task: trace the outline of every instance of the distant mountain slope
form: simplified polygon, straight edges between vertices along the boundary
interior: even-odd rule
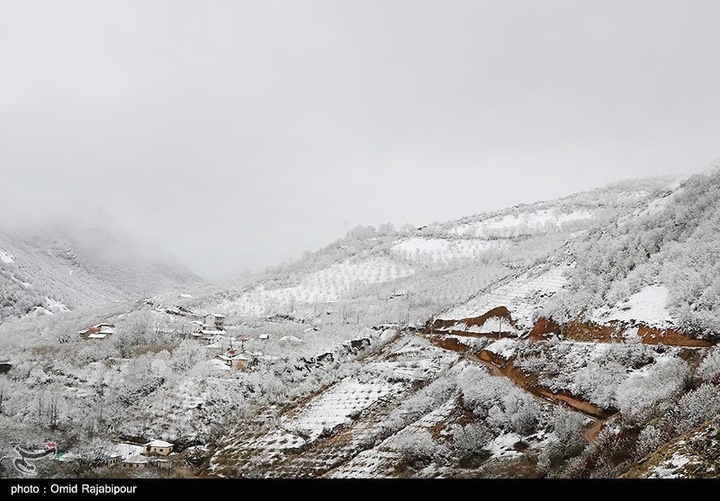
[[[417,228],[406,226],[399,230],[386,226],[379,228],[359,227],[349,232],[347,236],[297,261],[279,266],[241,282],[214,285],[198,291],[182,305],[193,310],[214,311],[237,317],[285,314],[307,319],[340,315],[346,321],[373,325],[384,323],[424,324],[429,318],[454,305],[461,303],[497,281],[509,279],[547,260],[572,240],[654,200],[671,181],[664,178],[629,181],[555,200],[522,205],[442,223],[433,223]],[[177,302],[175,295],[158,299],[168,302]]]
[[[498,330],[499,322],[487,322],[492,318],[507,318],[504,332],[527,336],[534,328],[539,319],[550,319],[556,324],[582,323],[584,331],[595,330],[597,335],[607,335],[610,329],[630,330],[640,328],[655,332],[673,332],[696,339],[714,341],[720,336],[720,209],[720,169],[715,168],[665,185],[651,196],[639,197],[599,225],[587,227],[586,231],[578,232],[544,261],[538,262],[533,268],[489,284],[467,301],[445,310],[436,316],[435,329],[448,331],[491,332]]]
[[[202,284],[201,279],[171,257],[157,250],[150,250],[127,238],[114,235],[98,226],[73,227],[68,225],[48,225],[0,231],[0,319],[30,315],[47,314],[88,305],[98,305],[113,301],[147,296],[165,290]]]

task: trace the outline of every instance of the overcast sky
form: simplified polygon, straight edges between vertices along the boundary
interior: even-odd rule
[[[713,0],[566,0],[254,0],[85,0],[0,0],[0,207],[3,221],[48,217],[72,209],[103,213],[115,224],[147,239],[160,241],[193,270],[213,281],[299,257],[334,241],[355,225],[424,224],[566,195],[627,178],[696,172],[720,156],[720,2]]]

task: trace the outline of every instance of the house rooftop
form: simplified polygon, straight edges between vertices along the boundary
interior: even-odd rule
[[[213,367],[224,370],[232,370],[228,362],[217,357],[215,357],[208,362],[211,363]]]
[[[129,444],[125,443],[117,443],[110,454],[111,457],[119,457],[128,458],[141,453],[142,451],[142,447],[138,445]]]
[[[125,463],[141,464],[148,463],[149,459],[145,456],[138,454],[139,455],[134,455],[128,458],[123,461]]]
[[[233,360],[241,360],[250,361],[251,359],[247,356],[241,353],[236,354],[224,353],[226,354],[218,355],[217,358],[228,361]]]
[[[146,447],[169,447],[173,446],[173,444],[162,440],[157,439],[152,441],[145,444]]]

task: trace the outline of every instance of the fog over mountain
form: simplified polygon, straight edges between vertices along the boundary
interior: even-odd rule
[[[142,298],[160,292],[201,284],[205,281],[181,263],[166,250],[125,234],[96,218],[72,221],[49,217],[45,223],[29,220],[22,225],[18,220],[0,231],[0,288],[1,292],[0,319],[50,314],[93,305],[101,305],[116,301]]]

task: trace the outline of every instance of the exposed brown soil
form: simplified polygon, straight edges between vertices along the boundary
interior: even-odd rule
[[[671,329],[665,330],[659,330],[640,325],[638,334],[642,338],[642,342],[646,344],[662,344],[670,346],[697,347],[710,347],[715,345],[716,343],[706,340],[696,339]]]
[[[470,317],[456,320],[440,319],[436,319],[427,323],[425,330],[429,333],[433,332],[437,330],[447,331],[448,328],[460,323],[464,323],[469,326],[482,326],[489,318],[498,317],[506,319],[510,325],[515,325],[515,322],[512,318],[509,310],[503,306],[495,308],[480,316],[476,317]]]
[[[538,384],[535,377],[526,375],[523,371],[515,366],[512,361],[505,358],[495,353],[490,352],[486,350],[482,350],[477,356],[480,360],[491,364],[497,368],[503,376],[508,378],[520,387],[531,393],[551,402],[565,404],[589,416],[601,419],[605,419],[615,413],[615,411],[602,408],[584,400],[576,397],[566,391],[555,392]]]
[[[662,344],[668,346],[695,347],[708,347],[715,346],[715,342],[697,338],[673,329],[659,329],[640,324],[623,323],[614,321],[604,325],[574,320],[562,325],[549,318],[540,317],[528,334],[528,339],[533,341],[546,340],[554,336],[558,336],[563,339],[587,342],[624,342],[623,334],[628,328],[637,327],[641,342],[647,344]],[[435,334],[442,333],[448,335],[501,338],[515,336],[513,333],[496,331],[487,333],[474,333],[461,330],[450,329],[462,324],[469,326],[482,326],[490,318],[504,318],[511,327],[517,323],[512,319],[511,313],[504,305],[491,310],[480,316],[454,320],[446,319],[438,319],[427,323],[423,331],[424,334]]]
[[[561,332],[561,326],[551,319],[542,317],[539,318],[530,332],[529,337],[532,340],[539,340],[546,339],[552,335],[559,335]]]
[[[589,416],[600,419],[605,419],[614,414],[614,410],[604,409],[582,399],[578,398],[567,392],[555,392],[538,384],[536,377],[526,374],[519,368],[514,365],[513,361],[488,350],[482,350],[477,353],[467,355],[468,358],[485,364],[493,375],[506,377],[519,387],[538,397],[550,402],[567,405]],[[469,347],[456,338],[449,338],[441,336],[434,336],[429,339],[439,347],[456,351],[467,352]]]
[[[641,324],[633,325],[615,322],[611,322],[607,325],[601,325],[590,322],[572,321],[562,326],[550,319],[541,318],[536,323],[529,336],[530,340],[540,340],[547,339],[554,335],[561,335],[563,339],[591,342],[623,342],[622,333],[627,329],[634,326],[638,328],[638,334],[643,344],[663,344],[669,346],[700,347],[707,347],[714,346],[714,342],[693,337],[672,329],[659,329],[646,326]]]
[[[454,320],[441,319],[427,324],[422,332],[436,345],[446,349],[464,353],[469,359],[483,363],[493,375],[506,377],[519,387],[538,398],[557,404],[566,405],[594,419],[585,432],[585,439],[593,443],[608,419],[618,414],[615,409],[604,409],[564,391],[555,392],[539,384],[537,376],[525,374],[522,370],[515,366],[512,359],[507,359],[496,353],[485,350],[472,354],[471,343],[463,343],[461,338],[488,338],[517,337],[513,334],[500,332],[488,333],[473,333],[448,329],[463,323],[468,326],[482,326],[490,317],[500,317],[508,320],[508,325],[514,325],[509,309],[503,307],[498,307],[481,316]],[[526,338],[530,342],[550,339],[554,337],[562,339],[586,342],[606,342],[621,343],[626,341],[623,335],[629,328],[636,327],[640,342],[651,345],[661,345],[688,348],[680,352],[680,356],[693,366],[697,366],[702,357],[696,348],[713,347],[715,342],[697,338],[672,329],[659,329],[640,324],[613,322],[603,325],[575,320],[562,325],[549,318],[539,318]]]
[[[584,435],[586,440],[591,443],[595,443],[598,435],[602,429],[605,422],[605,420],[601,419],[596,419],[586,430]]]
[[[462,342],[462,340],[457,337],[448,337],[444,335],[435,335],[431,336],[428,336],[428,339],[435,345],[447,350],[459,352],[464,352],[470,349],[470,346]]]
[[[609,415],[609,411],[607,412],[579,399],[566,395],[560,396],[538,386],[532,377],[526,375],[514,366],[495,354],[483,350],[477,355],[468,355],[467,358],[484,364],[493,376],[507,377],[519,386],[538,398],[555,403],[563,403],[595,419],[585,432],[584,436],[588,442],[594,443],[606,420]]]
[[[605,409],[564,391],[553,391],[548,388],[538,384],[537,377],[526,374],[514,365],[512,360],[483,349],[478,353],[469,355],[469,358],[482,362],[490,369],[492,374],[507,377],[517,385],[535,396],[557,404],[564,404],[597,420],[586,431],[586,438],[591,442],[602,428],[604,421],[617,412],[613,409]],[[538,341],[556,336],[570,340],[590,342],[623,342],[622,333],[630,326],[626,324],[612,323],[608,325],[600,325],[588,322],[572,321],[562,326],[551,319],[539,318],[527,337],[531,341]],[[694,338],[672,329],[661,330],[643,325],[637,325],[640,341],[645,344],[694,348],[714,346],[713,342]],[[490,333],[484,334],[445,330],[441,334],[437,333],[429,337],[433,343],[445,349],[467,353],[471,350],[470,345],[462,342],[462,337],[509,337],[510,333]],[[427,325],[425,334],[429,334],[438,329],[443,330],[462,322],[468,325],[482,325],[489,318],[499,316],[510,320],[510,312],[504,306],[492,310],[481,316],[456,320],[439,320]],[[683,358],[697,358],[697,353],[693,350],[688,350]]]

